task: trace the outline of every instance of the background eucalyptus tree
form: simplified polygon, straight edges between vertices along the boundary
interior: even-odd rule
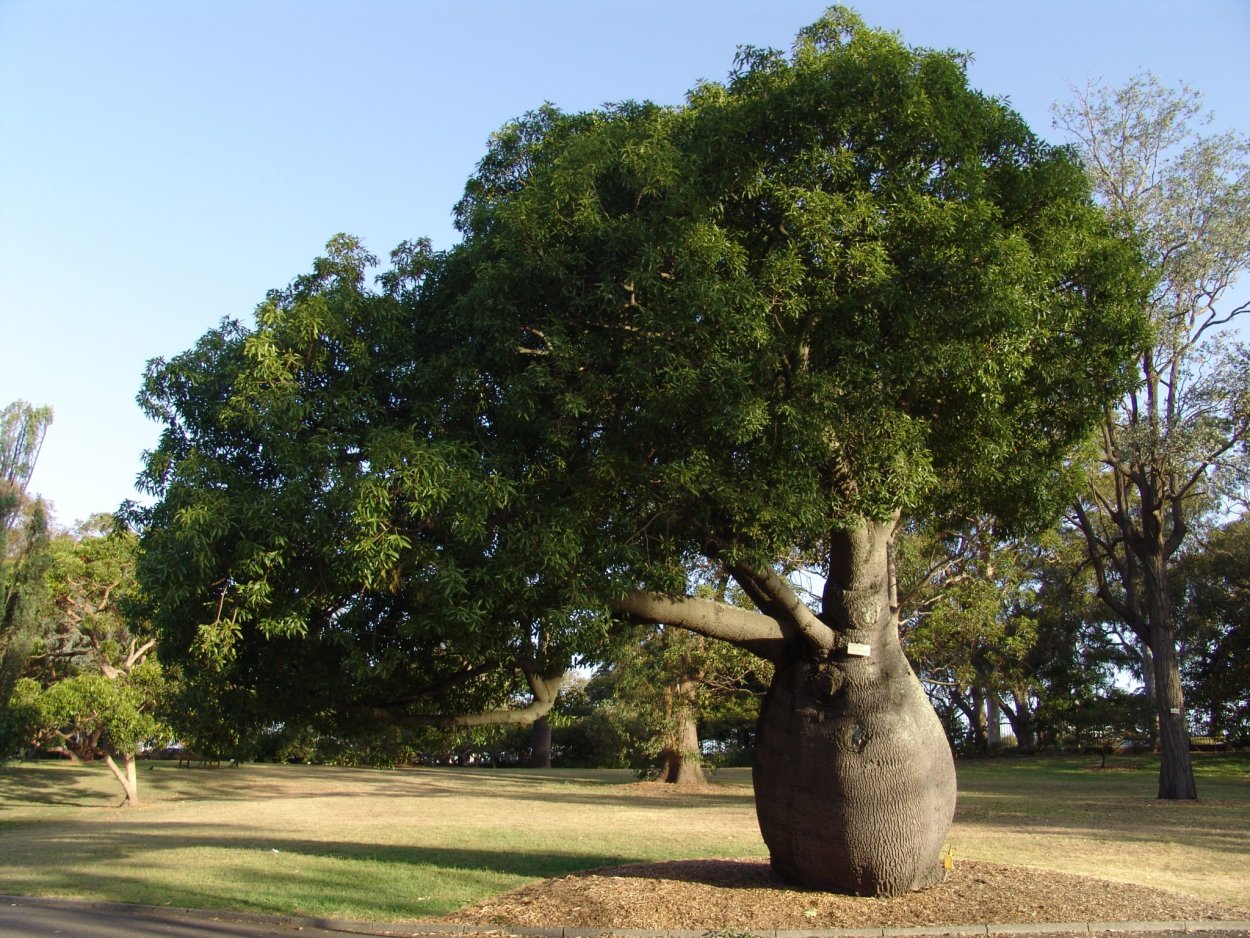
[[[48,520],[46,508],[41,500],[28,498],[26,490],[53,415],[51,407],[36,407],[20,399],[0,409],[0,725],[5,724],[5,713],[12,688],[26,662],[47,597],[42,576],[47,566]]]
[[[1162,758],[1158,797],[1179,800],[1197,796],[1189,753],[1189,729],[1178,657],[1172,581],[1175,566],[1195,530],[1227,507],[1230,496],[1244,494],[1250,474],[1246,445],[1250,427],[1250,353],[1232,327],[1250,308],[1233,293],[1237,278],[1250,267],[1250,138],[1235,133],[1205,134],[1200,98],[1188,88],[1163,88],[1152,75],[1142,73],[1119,89],[1089,88],[1055,111],[1058,125],[1069,133],[1084,163],[1094,192],[1115,225],[1136,237],[1151,267],[1154,284],[1146,303],[1153,334],[1138,356],[1135,387],[1104,415],[1096,465],[1083,497],[1073,506],[1073,521],[1084,534],[1103,602],[1136,634],[1144,654],[1147,687],[1156,704]]]

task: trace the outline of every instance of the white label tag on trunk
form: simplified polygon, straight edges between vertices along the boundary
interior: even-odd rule
[[[867,644],[857,643],[848,643],[846,647],[846,653],[848,656],[867,657],[871,655],[871,646]]]

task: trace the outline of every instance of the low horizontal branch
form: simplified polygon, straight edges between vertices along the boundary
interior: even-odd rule
[[[357,709],[358,715],[405,728],[419,728],[428,727],[446,729],[507,725],[529,725],[549,713],[555,701],[534,701],[528,706],[516,709],[501,709],[474,713],[452,714],[411,714],[382,707],[363,707]]]
[[[617,612],[645,622],[682,628],[701,635],[727,642],[775,663],[781,660],[787,640],[780,621],[772,617],[708,599],[633,589],[614,605]]]
[[[448,729],[509,725],[529,725],[548,714],[556,701],[563,678],[563,674],[547,678],[527,670],[526,675],[534,698],[528,706],[517,708],[503,708],[479,712],[447,714],[414,714],[403,710],[382,706],[359,706],[353,709],[356,715],[407,728],[421,728],[428,727]]]

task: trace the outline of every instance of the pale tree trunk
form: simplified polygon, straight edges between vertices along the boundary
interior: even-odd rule
[[[774,868],[785,880],[808,887],[862,895],[890,896],[934,884],[944,876],[940,855],[955,809],[955,773],[950,749],[941,725],[900,646],[888,564],[893,524],[866,522],[857,530],[835,535],[823,616],[837,636],[827,652],[799,645],[779,663],[760,717],[754,768],[757,813]]]
[[[988,747],[998,747],[1001,742],[1001,711],[997,700],[992,693],[987,691],[985,695],[986,723],[986,739]]]
[[[105,752],[105,760],[110,770],[121,785],[125,794],[125,807],[137,807],[139,803],[136,768],[136,759],[133,753],[122,754],[123,766],[119,766],[111,753]]]
[[[662,765],[659,781],[680,786],[700,786],[706,784],[706,776],[702,765],[700,744],[695,717],[684,687],[679,685],[665,689],[665,698],[670,728],[666,742],[661,752]]]

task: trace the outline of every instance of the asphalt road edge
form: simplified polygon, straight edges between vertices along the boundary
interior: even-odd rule
[[[0,896],[0,917],[4,906],[26,905],[88,912],[95,910],[208,921],[223,921],[292,928],[313,928],[346,934],[398,938],[405,936],[491,936],[495,938],[659,938],[924,938],[928,936],[1014,936],[1075,935],[1188,934],[1242,932],[1250,934],[1250,920],[974,924],[935,926],[820,929],[649,929],[562,927],[545,928],[495,925],[476,925],[413,921],[381,922],[347,920],[324,917],[267,914],[183,908],[48,897]]]

